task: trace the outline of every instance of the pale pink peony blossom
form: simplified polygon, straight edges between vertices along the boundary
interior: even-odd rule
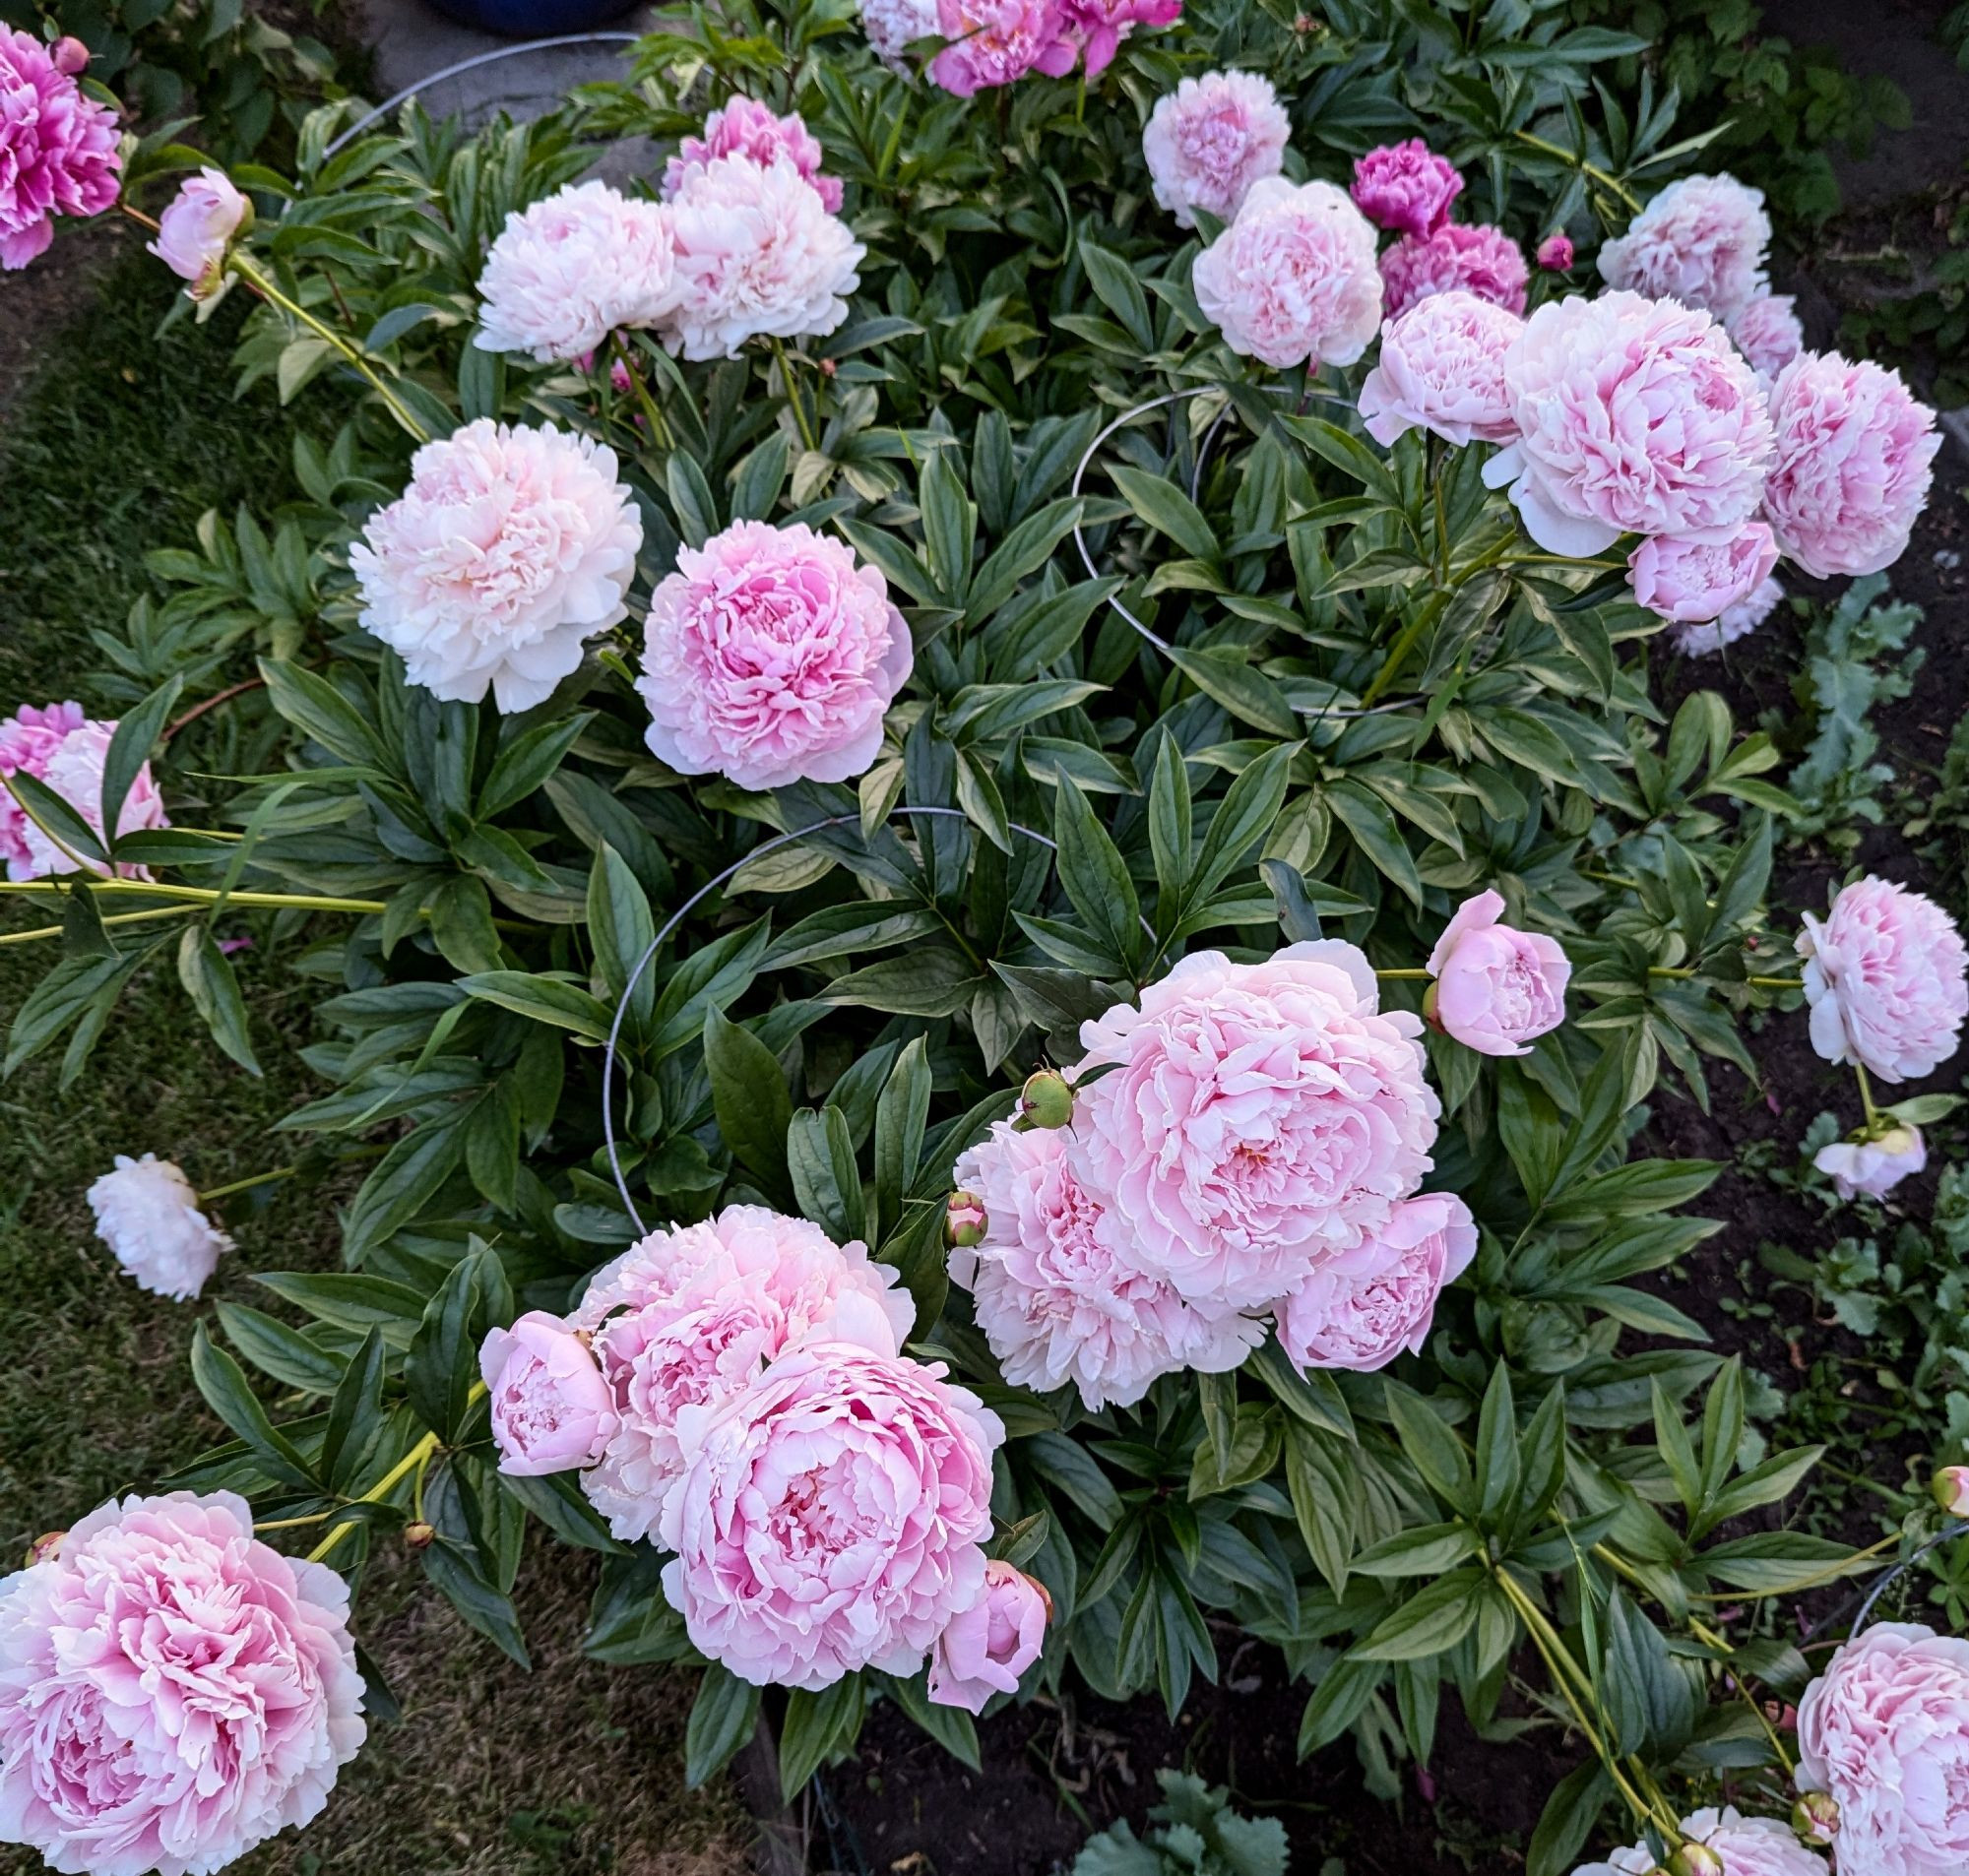
[[[1225,222],[1235,220],[1252,187],[1280,173],[1290,131],[1289,119],[1270,81],[1256,74],[1233,70],[1186,78],[1157,101],[1143,134],[1143,151],[1157,204],[1172,213],[1179,227],[1194,228],[1198,209]]]
[[[286,1558],[254,1537],[252,1508],[235,1493],[182,1493],[106,1502],[60,1537],[43,1559],[0,1582],[0,1839],[38,1849],[51,1869],[105,1876],[209,1876],[287,1827],[310,1823],[365,1733],[345,1581],[324,1565]]]
[[[118,197],[121,162],[115,112],[83,94],[61,51],[71,40],[50,49],[30,33],[0,25],[0,270],[21,270],[46,250],[52,239],[52,219],[57,215],[91,217],[109,209]]]
[[[914,666],[914,640],[878,570],[860,563],[845,544],[797,523],[781,529],[760,521],[739,521],[677,559],[677,569],[655,588],[646,624],[644,674],[637,685],[652,716],[646,738],[653,753],[682,774],[722,773],[741,786],[761,791],[802,780],[842,782],[866,771],[880,749],[884,715]]]
[[[107,754],[117,723],[86,719],[78,705],[71,703],[38,708],[25,707],[0,724],[0,778],[26,774],[44,783],[72,807],[98,838],[102,837],[102,783]],[[71,845],[53,840],[22,807],[10,789],[0,789],[0,852],[11,880],[27,881],[73,873],[78,869]],[[118,814],[117,836],[166,828],[169,823],[150,763],[142,764]],[[125,863],[115,869],[122,877],[149,878],[145,868]],[[86,871],[102,874],[105,866],[83,855]]]
[[[1161,1275],[1187,1300],[1214,1312],[1259,1311],[1298,1286],[1308,1270],[1372,1235],[1429,1171],[1440,1102],[1425,1079],[1420,1020],[1404,1012],[1379,1013],[1375,973],[1358,948],[1337,940],[1289,945],[1261,965],[1235,965],[1214,951],[1192,954],[1142,992],[1140,1009],[1123,1004],[1083,1025],[1081,1078],[1113,1065],[1077,1092],[1074,1130],[1085,1146],[1087,1166],[1139,1269]]]
[[[1513,313],[1459,289],[1429,296],[1383,327],[1379,357],[1362,385],[1358,406],[1365,429],[1386,447],[1412,428],[1421,428],[1460,447],[1476,441],[1508,442],[1518,432],[1503,375],[1503,355],[1522,331],[1523,322]]]
[[[1011,85],[1035,71],[1062,78],[1072,69],[1079,52],[1059,0],[938,0],[938,31],[949,42],[931,62],[930,76],[937,85],[956,95],[967,98],[980,90]]]
[[[1815,578],[1863,575],[1883,570],[1899,558],[1929,496],[1933,463],[1940,445],[1933,410],[1913,398],[1897,372],[1869,362],[1850,363],[1837,354],[1803,353],[1780,373],[1769,397],[1776,451],[1764,495],[1764,512],[1784,553]]]
[[[1546,935],[1523,932],[1498,922],[1505,903],[1495,889],[1488,889],[1460,906],[1436,942],[1427,965],[1434,978],[1429,1004],[1430,1020],[1451,1037],[1482,1053],[1500,1056],[1525,1055],[1531,1040],[1558,1027],[1564,1021],[1564,994],[1572,967],[1558,943]]]
[[[479,1356],[480,1377],[488,1391],[492,1436],[500,1452],[499,1470],[515,1476],[541,1475],[584,1468],[599,1461],[617,1429],[618,1420],[611,1393],[586,1339],[561,1319],[539,1310],[524,1313],[508,1328],[495,1328],[484,1338]]]
[[[605,344],[613,331],[662,327],[675,309],[683,289],[677,272],[670,213],[663,204],[625,197],[603,181],[567,185],[552,196],[509,214],[476,282],[480,325],[473,344],[491,352],[523,351],[543,362],[576,360]]]
[[[690,166],[669,208],[675,246],[679,299],[663,333],[668,349],[694,361],[736,356],[751,339],[815,337],[833,333],[848,316],[848,298],[859,284],[857,268],[866,250],[790,161],[763,167],[741,156],[724,156]]]
[[[1682,1820],[1681,1833],[1687,1841],[1706,1846],[1719,1860],[1723,1876],[1829,1876],[1826,1859],[1802,1844],[1789,1823],[1766,1817],[1745,1817],[1733,1807],[1700,1810]],[[1607,1862],[1582,1865],[1573,1876],[1649,1876],[1658,1866],[1645,1842],[1614,1852]]]
[[[185,181],[159,218],[158,236],[147,248],[187,283],[186,296],[198,303],[212,300],[224,284],[224,260],[230,244],[242,228],[251,226],[252,206],[221,169],[209,166]]]
[[[1928,1162],[1925,1142],[1918,1127],[1896,1126],[1877,1138],[1843,1140],[1820,1148],[1812,1159],[1815,1170],[1833,1180],[1838,1199],[1845,1202],[1859,1196],[1880,1199],[1904,1178],[1922,1171]]]
[[[763,103],[743,95],[734,95],[722,108],[707,115],[703,138],[682,138],[677,155],[668,159],[660,192],[667,201],[679,194],[694,167],[702,167],[721,157],[738,156],[763,166],[786,160],[812,186],[829,214],[839,214],[844,192],[842,180],[821,173],[826,152],[796,112],[781,117]]]
[[[1136,25],[1160,29],[1172,25],[1181,17],[1182,0],[1059,0],[1069,31],[1080,40],[1087,79],[1097,79],[1112,61],[1121,41],[1127,38]]]
[[[1767,288],[1764,265],[1772,231],[1761,192],[1720,174],[1685,177],[1665,187],[1631,222],[1625,235],[1607,242],[1600,251],[1599,270],[1610,286],[1710,312],[1721,320],[1737,313]]]
[[[1426,236],[1404,235],[1382,254],[1379,261],[1388,317],[1397,318],[1432,294],[1460,289],[1520,316],[1525,312],[1529,275],[1521,250],[1502,230],[1488,224],[1468,225],[1444,222]]]
[[[1400,234],[1427,236],[1447,221],[1451,204],[1466,186],[1462,176],[1448,160],[1432,153],[1420,138],[1374,148],[1355,161],[1351,198],[1364,214],[1380,228]]]
[[[113,1169],[95,1180],[85,1196],[96,1220],[95,1233],[141,1289],[172,1300],[185,1301],[197,1297],[217,1267],[220,1257],[235,1248],[232,1238],[213,1225],[199,1207],[198,1194],[178,1165],[146,1153],[140,1159],[117,1154]]]
[[[698,1650],[747,1682],[816,1691],[862,1667],[911,1676],[959,1611],[975,1605],[985,1579],[982,1541],[991,1532],[991,1454],[1004,1438],[1003,1424],[967,1390],[945,1380],[945,1368],[838,1343],[810,1343],[782,1355],[755,1382],[714,1406],[686,1407],[677,1419],[684,1470],[665,1503],[660,1540],[676,1555],[662,1572],[665,1590]]]
[[[1829,1793],[1839,1807],[1837,1853],[1842,1876],[1958,1876],[1969,1864],[1969,1641],[1937,1635],[1926,1626],[1877,1622],[1840,1648],[1799,1702],[1797,1786]]]
[[[1577,296],[1546,304],[1533,313],[1504,363],[1521,438],[1485,464],[1484,478],[1491,487],[1507,485],[1530,536],[1549,552],[1575,557],[1599,554],[1625,532],[1726,539],[1757,511],[1772,451],[1771,422],[1752,373],[1708,314],[1620,291],[1591,300]]]
[[[1568,235],[1561,230],[1556,230],[1543,240],[1536,251],[1536,263],[1543,270],[1553,272],[1568,272],[1574,264],[1575,256],[1574,244]]]
[[[490,689],[500,711],[512,714],[540,705],[579,666],[587,640],[622,620],[642,539],[642,524],[613,453],[587,437],[551,428],[509,427],[482,417],[416,451],[406,494],[371,516],[349,559],[364,601],[359,623],[404,657],[409,678],[442,700],[478,703]]]
[[[1342,191],[1322,181],[1296,186],[1276,176],[1252,186],[1235,222],[1193,261],[1192,283],[1200,309],[1218,327],[1231,349],[1280,369],[1299,364],[1351,364],[1361,356],[1381,323],[1381,285],[1375,263],[1373,229]]]
[[[1235,1369],[1264,1337],[1263,1321],[1231,1312],[1203,1312],[1184,1300],[1165,1277],[1139,1266],[1123,1222],[1105,1204],[1071,1129],[1017,1129],[1003,1121],[957,1161],[956,1177],[980,1202],[984,1228],[976,1246],[954,1248],[949,1265],[952,1282],[973,1292],[975,1316],[1009,1383],[1047,1393],[1071,1383],[1090,1409],[1136,1405],[1158,1377],[1187,1370],[1214,1373]]]
[[[1804,350],[1803,329],[1794,311],[1794,297],[1764,293],[1756,295],[1726,320],[1727,333],[1761,381],[1767,385]]]
[[[927,1680],[927,1698],[934,1704],[957,1707],[980,1716],[994,1693],[1016,1693],[1021,1675],[1040,1657],[1052,1607],[1045,1587],[1004,1560],[990,1559],[985,1562],[981,1595],[972,1605],[953,1616],[934,1646]]]
[[[1677,649],[1684,655],[1704,656],[1718,654],[1727,646],[1752,632],[1768,618],[1784,597],[1784,590],[1775,578],[1766,578],[1744,598],[1733,603],[1713,622],[1682,625],[1673,633]]]
[[[656,1231],[593,1278],[570,1324],[589,1336],[615,1421],[597,1466],[582,1474],[583,1489],[620,1540],[633,1541],[653,1532],[683,1463],[678,1431],[681,1415],[740,1392],[785,1351],[812,1340],[857,1344],[883,1355],[897,1354],[913,1321],[913,1304],[890,1268],[871,1264],[863,1244],[835,1245],[817,1225],[755,1206],[734,1205],[705,1222]]]
[[[1454,1195],[1425,1194],[1397,1204],[1388,1219],[1357,1247],[1315,1267],[1277,1310],[1279,1342],[1285,1353],[1298,1369],[1339,1368],[1365,1372],[1381,1369],[1403,1352],[1420,1353],[1425,1345],[1441,1291],[1467,1269],[1477,1251],[1478,1233],[1466,1204]]]
[[[1828,1062],[1858,1064],[1887,1083],[1923,1078],[1954,1054],[1965,1015],[1969,1015],[1969,956],[1953,918],[1926,896],[1870,875],[1841,889],[1823,922],[1807,913],[1795,947],[1802,958],[1812,1046]]]
[[[1636,602],[1672,622],[1682,624],[1715,621],[1749,597],[1768,580],[1779,554],[1770,528],[1759,520],[1745,523],[1733,536],[1715,541],[1659,535],[1644,540],[1628,557],[1628,580]]]
[[[24,706],[0,724],[0,778],[23,774],[44,781],[47,764],[71,732],[80,729],[87,719],[81,705],[70,702],[39,707]],[[32,823],[11,792],[0,787],[0,859],[6,860],[9,879],[25,880],[34,876],[29,870],[36,850],[28,845]]]
[[[860,20],[871,48],[883,63],[897,72],[908,70],[907,48],[915,42],[939,35],[940,27],[936,0],[861,0]]]

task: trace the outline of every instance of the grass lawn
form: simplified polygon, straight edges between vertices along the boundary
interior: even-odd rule
[[[286,1144],[264,1131],[300,1098],[308,1077],[290,1050],[308,1034],[308,989],[260,949],[239,957],[267,1077],[259,1082],[219,1055],[176,994],[130,994],[80,1082],[60,1092],[57,1049],[0,1087],[0,1559],[13,1559],[39,1531],[68,1524],[111,1494],[139,1488],[222,1435],[192,1388],[184,1355],[200,1309],[148,1297],[122,1279],[91,1232],[83,1192],[118,1152],[174,1157],[205,1188],[280,1164]],[[593,1560],[538,1541],[518,1591],[537,1664],[528,1677],[465,1628],[413,1571],[382,1558],[362,1597],[362,1630],[407,1710],[403,1725],[375,1732],[319,1822],[235,1865],[246,1876],[614,1872],[616,1876],[721,1876],[743,1869],[744,1818],[728,1792],[684,1793],[679,1753],[689,1685],[660,1669],[608,1670],[581,1659],[579,1642]],[[126,251],[68,329],[41,345],[37,372],[0,418],[0,711],[73,697],[91,707],[92,627],[116,628],[145,586],[144,550],[188,539],[200,512],[250,497],[264,513],[289,486],[287,428],[267,391],[235,404],[227,356],[238,308],[157,337],[167,284],[156,264]],[[338,1253],[332,1192],[286,1184],[238,1234],[239,1252],[206,1292],[265,1303],[250,1270],[332,1265]],[[0,945],[0,1022],[10,1017],[52,958],[48,945]],[[40,1868],[38,1857],[0,1847],[0,1873]],[[48,919],[6,907],[0,929],[21,930]]]

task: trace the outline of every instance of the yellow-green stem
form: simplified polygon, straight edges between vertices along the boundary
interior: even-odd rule
[[[791,359],[781,338],[770,337],[769,344],[779,368],[786,397],[791,406],[803,446],[808,452],[818,452],[818,444],[809,421]]]
[[[1867,1125],[1870,1131],[1876,1128],[1879,1117],[1873,1095],[1870,1079],[1863,1063],[1854,1063]]]
[[[377,1503],[412,1470],[427,1463],[439,1444],[436,1432],[427,1432],[385,1476],[352,1503]],[[316,1547],[308,1553],[308,1562],[323,1562],[347,1533],[357,1528],[360,1520],[346,1520],[336,1526]]]
[[[217,890],[150,881],[94,877],[60,886],[44,881],[0,881],[0,894],[50,896],[73,890],[87,890],[95,894],[116,894],[162,898],[193,904],[212,905],[223,899],[228,905],[264,907],[291,907],[369,914],[387,910],[384,902],[319,896],[238,891],[225,896]]]
[[[1740,1676],[1733,1670],[1726,1670],[1739,1696],[1755,1717],[1768,1738],[1789,1782],[1794,1772],[1794,1762],[1787,1751],[1777,1730],[1772,1724],[1761,1703],[1755,1700]],[[1700,1622],[1691,1620],[1690,1632],[1706,1645],[1726,1652],[1730,1646],[1723,1637]]]
[[[1598,182],[1618,196],[1630,213],[1639,213],[1641,205],[1636,197],[1619,180],[1560,147],[1522,130],[1512,133],[1519,141],[1576,166],[1581,172]]]
[[[197,1196],[201,1204],[296,1175],[299,1168],[295,1165],[287,1165],[204,1191]]]
[[[1427,980],[1433,974],[1426,968],[1401,968],[1397,969],[1376,969],[1375,973],[1378,979],[1391,980]]]
[[[198,907],[186,904],[141,911],[105,916],[100,921],[106,927],[131,925],[142,921],[186,915],[196,911]],[[36,941],[62,938],[66,928],[57,924],[0,935],[0,946],[14,945]]]

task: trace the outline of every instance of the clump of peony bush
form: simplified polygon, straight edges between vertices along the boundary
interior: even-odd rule
[[[1925,1162],[1929,1097],[1874,1098],[1953,1055],[1969,996],[1954,924],[1892,881],[1853,880],[1800,933],[1766,909],[1777,753],[1699,691],[1663,726],[1646,689],[1652,641],[1716,651],[1772,614],[1783,561],[1816,577],[1886,565],[1927,499],[1935,425],[1893,374],[1794,344],[1754,195],[1715,175],[1657,185],[1672,113],[1589,117],[1596,42],[1481,28],[1473,67],[1527,101],[1504,131],[1344,7],[1324,32],[1249,10],[1084,0],[870,7],[864,30],[801,1],[742,13],[742,35],[646,39],[638,85],[475,146],[413,114],[331,151],[335,112],[310,125],[292,188],[199,168],[161,213],[156,249],[202,308],[231,285],[253,295],[242,373],[333,388],[339,430],[295,438],[305,508],[159,558],[177,593],[126,662],[119,720],[24,701],[0,729],[8,890],[59,905],[64,954],[13,1023],[10,1062],[60,1043],[75,1076],[133,982],[167,963],[235,1063],[258,1045],[219,923],[275,913],[321,996],[299,1176],[359,1159],[341,1272],[281,1273],[253,1234],[249,1180],[203,1196],[177,1167],[125,1157],[91,1194],[104,1241],[141,1282],[191,1298],[234,1241],[270,1308],[223,1296],[192,1336],[193,1377],[235,1438],[144,1499],[88,1513],[0,1589],[0,1827],[65,1870],[212,1870],[315,1810],[389,1692],[353,1656],[348,1598],[371,1553],[398,1543],[493,1645],[527,1659],[516,1574],[530,1541],[596,1552],[595,1655],[699,1670],[691,1780],[771,1723],[791,1794],[888,1698],[975,1763],[977,1715],[1066,1681],[1181,1706],[1227,1624],[1281,1646],[1307,1685],[1303,1754],[1355,1732],[1380,1787],[1392,1753],[1428,1763],[1444,1698],[1488,1727],[1513,1675],[1538,1674],[1567,1745],[1531,1876],[1641,1835],[1595,1869],[1806,1876],[1851,1819],[1849,1869],[1942,1870],[1969,1841],[1966,1786],[1887,1766],[1909,1711],[1936,1765],[1962,1741],[1959,1647],[1916,1631],[1863,1630],[1807,1690],[1760,1626],[1869,1558],[1745,1516],[1786,1498],[1815,1461],[1746,1437],[1744,1376],[1649,1280],[1712,1228],[1683,1214],[1717,1168],[1645,1154],[1649,1104],[1710,1097],[1710,1062],[1757,1079],[1743,1021],[1797,1025],[1856,1078],[1861,1126],[1820,1157],[1844,1194],[1879,1196]],[[108,205],[88,101],[55,64],[16,47],[61,137],[0,126],[16,171],[73,180],[10,198],[19,235]],[[261,770],[170,815],[218,708],[253,722]],[[182,1697],[145,1653],[168,1629],[283,1691],[264,1713],[214,1681]],[[660,166],[620,188],[584,178],[598,138],[654,137]],[[1427,134],[1388,144],[1318,126],[1380,123],[1391,71]],[[125,208],[189,154],[127,139]],[[1798,1704],[1797,1741],[1743,1722],[1742,1693]]]

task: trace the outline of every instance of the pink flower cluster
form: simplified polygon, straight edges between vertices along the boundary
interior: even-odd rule
[[[1235,220],[1253,186],[1280,173],[1290,131],[1289,120],[1270,82],[1257,74],[1234,71],[1182,79],[1175,90],[1157,101],[1143,135],[1143,151],[1157,203],[1173,215],[1178,226],[1192,229],[1198,210],[1224,221]]]
[[[0,270],[21,270],[46,250],[52,239],[52,219],[57,215],[88,217],[107,211],[117,200],[121,162],[115,112],[82,94],[73,73],[81,68],[64,51],[74,40],[50,49],[29,32],[0,25]]]
[[[1181,0],[936,0],[935,31],[948,42],[931,63],[930,76],[939,87],[964,98],[981,90],[1010,85],[1036,72],[1054,77],[1065,77],[1084,56],[1087,79],[1097,79],[1112,61],[1119,46],[1137,25],[1158,28],[1174,24],[1181,15]]]
[[[1463,177],[1447,160],[1431,153],[1420,138],[1374,149],[1357,160],[1351,194],[1358,208],[1380,228],[1400,234],[1427,237],[1447,222],[1451,204],[1465,186]]]
[[[80,705],[70,702],[39,708],[26,706],[0,723],[0,777],[29,776],[44,784],[73,808],[99,838],[102,833],[102,782],[106,757],[117,723],[87,719]],[[76,860],[26,812],[11,790],[0,789],[0,853],[12,881],[29,881],[77,871]],[[148,762],[140,768],[118,815],[117,836],[168,827],[162,799]],[[126,865],[118,869],[127,877],[148,877],[141,868]],[[91,861],[88,870],[103,870]]]

